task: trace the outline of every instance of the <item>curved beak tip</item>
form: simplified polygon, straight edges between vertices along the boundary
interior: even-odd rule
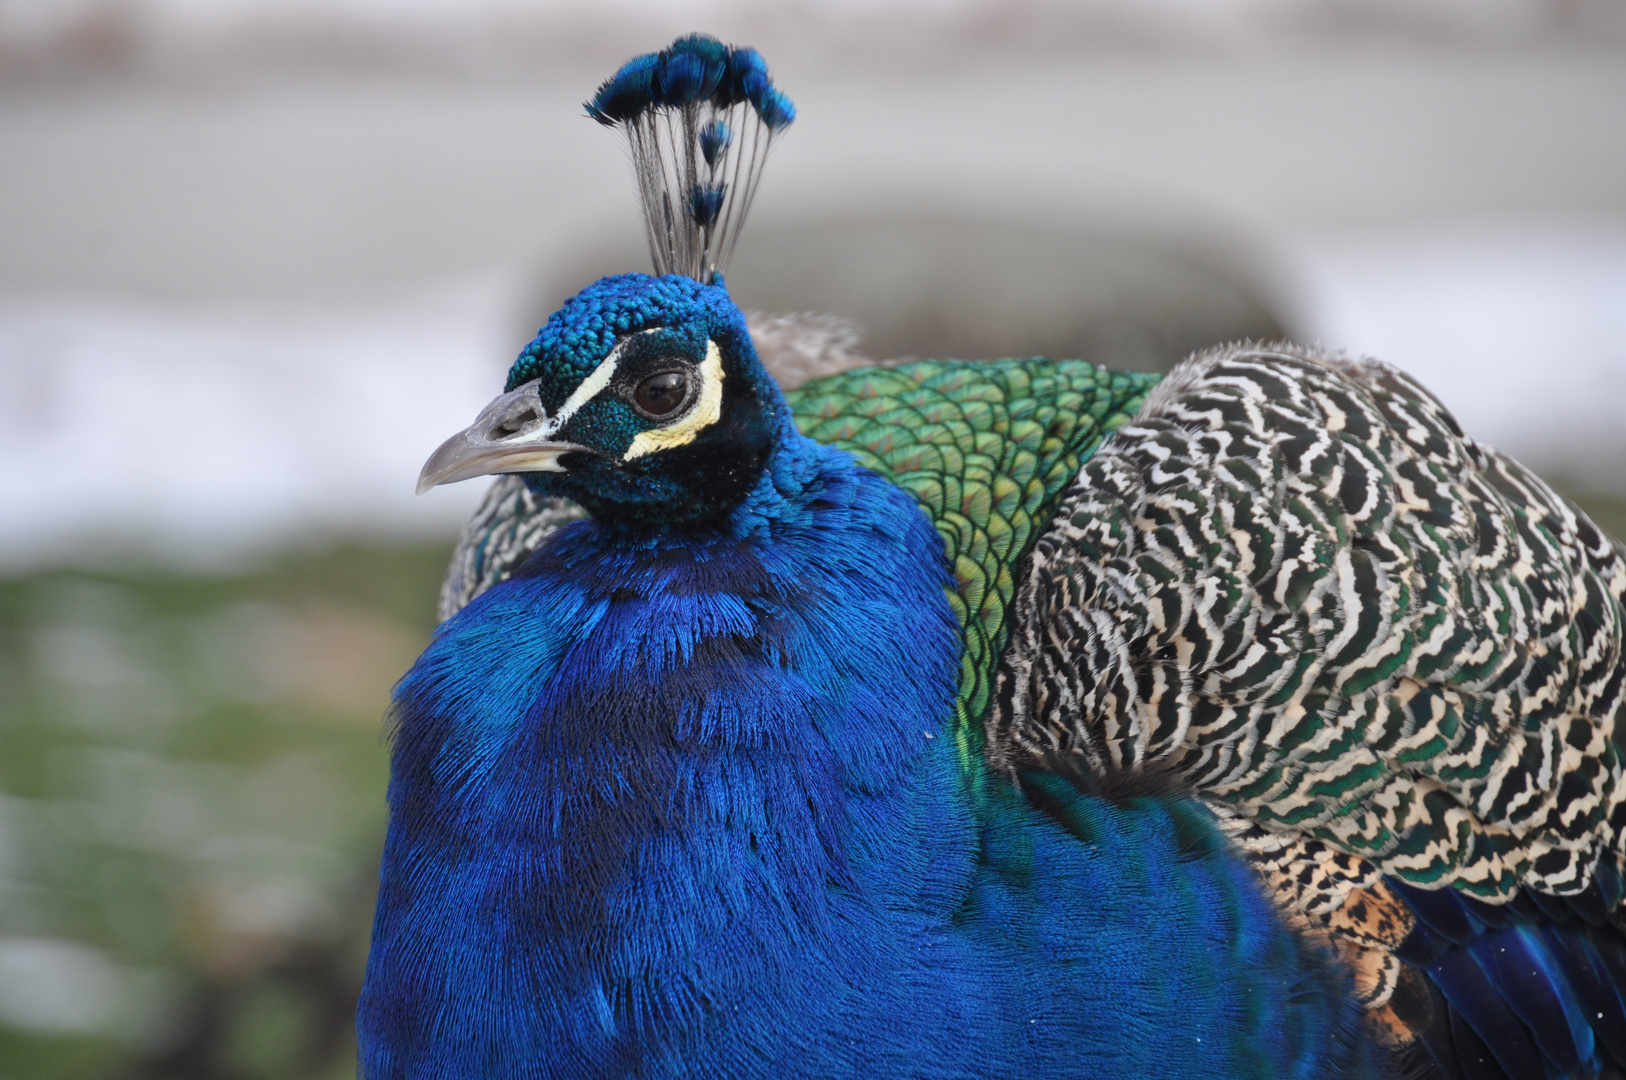
[[[587,451],[584,446],[552,439],[546,412],[537,399],[536,381],[501,395],[483,409],[474,424],[443,442],[424,464],[415,487],[419,496],[439,485],[491,474],[534,472],[563,472],[557,458],[566,453]],[[513,427],[524,424],[522,429],[513,433]]]
[[[516,440],[512,442],[493,444],[477,438],[470,438],[468,432],[462,432],[448,440],[425,463],[416,482],[416,493],[422,495],[437,486],[486,475],[534,472],[565,472],[558,459],[566,453],[587,451],[585,447],[573,443],[548,440]]]

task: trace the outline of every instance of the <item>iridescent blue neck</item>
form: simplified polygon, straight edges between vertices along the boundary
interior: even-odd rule
[[[879,888],[853,883],[879,842],[873,810],[854,816],[854,806],[916,797],[921,755],[936,751],[947,776],[953,763],[935,734],[951,714],[960,636],[945,596],[947,569],[937,532],[908,495],[834,451],[794,435],[784,438],[744,500],[723,518],[676,528],[588,520],[563,529],[511,580],[490,590],[449,621],[396,691],[398,729],[379,911],[360,1023],[372,1053],[368,1076],[408,1075],[400,1055],[436,1060],[434,1075],[490,1075],[515,1046],[541,1048],[559,1075],[619,1075],[621,1064],[705,1030],[710,1002],[748,1002],[789,985],[764,975],[792,961],[801,946],[834,933],[830,905]],[[922,823],[952,812],[953,784],[929,784]],[[490,1036],[437,1042],[438,1024]],[[911,839],[899,850],[914,861],[923,844]]]

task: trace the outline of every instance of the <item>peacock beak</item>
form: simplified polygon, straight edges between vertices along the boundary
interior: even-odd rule
[[[490,474],[565,471],[557,460],[566,453],[592,451],[580,445],[551,439],[555,428],[540,400],[536,380],[501,395],[483,408],[472,425],[446,440],[430,457],[421,471],[416,490],[419,495],[438,485]]]

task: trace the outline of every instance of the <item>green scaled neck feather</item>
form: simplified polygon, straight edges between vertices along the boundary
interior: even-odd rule
[[[921,361],[893,368],[850,371],[819,379],[787,395],[800,429],[812,439],[842,448],[916,497],[942,537],[956,580],[950,600],[966,634],[954,729],[961,756],[972,777],[983,746],[982,721],[988,707],[994,667],[1009,638],[1008,619],[1017,568],[1052,517],[1083,462],[1108,434],[1132,419],[1159,376],[1111,371],[1086,362],[1037,359],[985,361]]]

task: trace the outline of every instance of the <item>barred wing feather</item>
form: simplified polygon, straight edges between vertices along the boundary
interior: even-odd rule
[[[1622,697],[1621,633],[1626,551],[1600,534],[1581,512],[1510,459],[1469,439],[1429,393],[1392,367],[1287,349],[1232,349],[1195,357],[1156,388],[1140,415],[1087,462],[1028,565],[989,723],[991,756],[1005,765],[1048,751],[1081,755],[1095,771],[1159,767],[1270,830],[1300,832],[1425,889],[1448,883],[1482,900],[1507,901],[1521,885],[1564,896],[1584,890],[1600,857],[1619,863],[1626,798],[1614,728]]]

